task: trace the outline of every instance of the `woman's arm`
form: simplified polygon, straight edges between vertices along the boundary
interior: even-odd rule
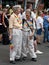
[[[5,13],[3,13],[2,17],[3,21],[2,23],[6,29],[6,27],[7,27],[4,21]]]

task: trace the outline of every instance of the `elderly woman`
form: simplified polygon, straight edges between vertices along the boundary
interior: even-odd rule
[[[24,18],[23,21],[23,50],[22,55],[23,53],[23,59],[26,59],[27,55],[27,48],[28,46],[29,53],[32,59],[30,60],[35,61],[36,61],[37,56],[36,55],[34,51],[34,46],[33,42],[34,38],[34,26],[33,21],[31,17],[31,13],[30,9],[27,9],[25,14],[26,16],[25,20]]]
[[[13,64],[15,63],[15,59],[18,60],[20,60],[21,54],[22,41],[22,30],[21,32],[22,26],[22,19],[21,21],[19,14],[18,16],[20,9],[18,6],[13,6],[13,10],[14,12],[11,16],[9,20],[9,26],[10,36],[9,37],[13,46],[14,47],[10,48],[10,63],[14,63]],[[18,56],[17,57],[17,55],[18,55]]]

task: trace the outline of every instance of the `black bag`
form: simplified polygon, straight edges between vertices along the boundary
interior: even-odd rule
[[[3,39],[2,37],[3,45],[8,45],[10,43],[9,39],[8,32],[4,32],[6,33],[3,33]]]

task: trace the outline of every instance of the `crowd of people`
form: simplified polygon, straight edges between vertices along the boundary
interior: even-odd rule
[[[41,41],[42,37],[42,33],[44,35],[43,38],[43,40],[44,44],[45,42],[49,42],[49,9],[48,11],[46,10],[41,11],[40,9],[39,11],[36,9],[32,9],[32,4],[27,4],[27,9],[25,10],[20,6],[22,5],[16,5],[11,7],[8,5],[6,5],[6,8],[2,9],[0,9],[0,42],[2,39],[2,44],[7,45],[5,44],[10,44],[10,63],[15,64],[15,61],[20,61],[22,56],[23,61],[24,60],[26,60],[28,52],[30,54],[31,58],[31,60],[36,62],[37,60],[37,55],[35,54],[40,54],[44,53],[38,50],[38,45],[36,44],[41,44],[42,42]]]

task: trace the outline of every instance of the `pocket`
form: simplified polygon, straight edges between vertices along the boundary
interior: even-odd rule
[[[17,35],[18,37],[19,33],[19,30],[15,29],[13,29],[13,35]]]

